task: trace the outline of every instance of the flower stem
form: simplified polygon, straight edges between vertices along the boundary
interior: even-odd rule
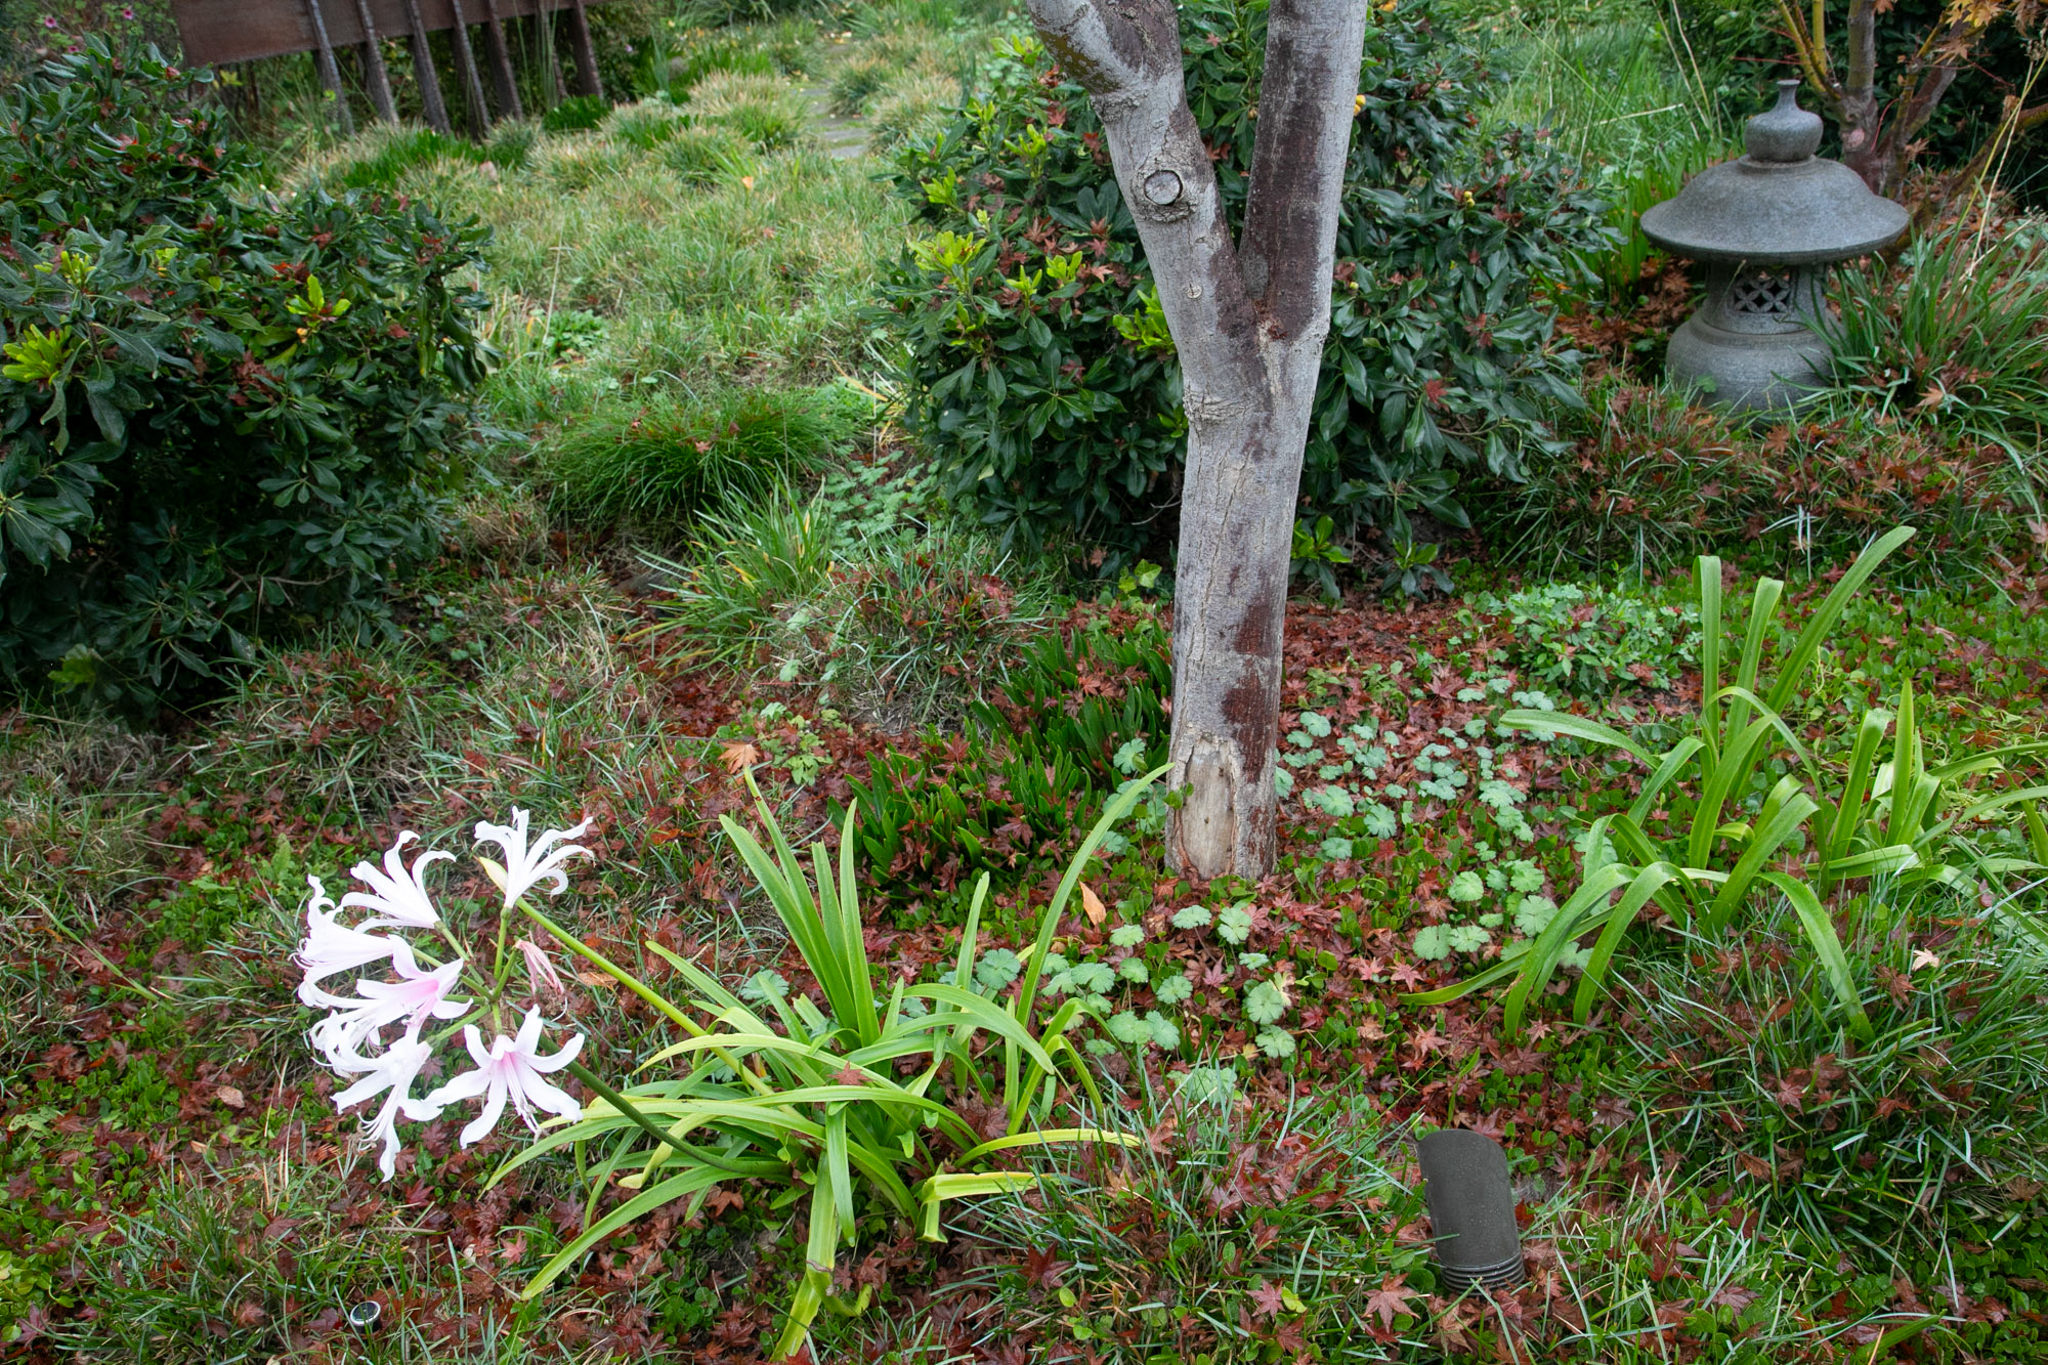
[[[570,1060],[565,1070],[589,1087],[622,1114],[627,1116],[664,1146],[675,1147],[676,1140],[654,1123],[622,1094],[600,1078],[588,1067],[579,1060]]]
[[[733,1175],[742,1177],[758,1175],[761,1171],[733,1164],[702,1148],[664,1131],[622,1094],[600,1078],[579,1060],[571,1060],[565,1069],[653,1137],[664,1147],[680,1152],[693,1160]],[[662,1154],[658,1148],[653,1159],[659,1160]]]

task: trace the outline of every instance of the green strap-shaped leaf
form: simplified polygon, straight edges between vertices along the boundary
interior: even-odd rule
[[[1676,881],[1683,885],[1685,880],[1683,872],[1670,862],[1657,862],[1642,869],[1631,882],[1621,901],[1608,913],[1607,923],[1589,956],[1574,1001],[1574,1019],[1583,1024],[1588,1018],[1595,995],[1604,981],[1613,957],[1621,941],[1642,910],[1666,884]]]
[[[1719,890],[1703,918],[1702,933],[1710,937],[1721,932],[1766,864],[1819,807],[1798,785],[1798,779],[1788,774],[1774,788],[1767,798],[1756,829],[1724,885]]]
[[[2035,814],[2031,803],[2048,798],[2048,785],[2039,785],[2005,791],[1972,804],[1957,814],[1930,827],[1920,838],[1923,846],[1937,839],[1956,826],[1968,823],[1996,811],[2018,804],[2038,825],[2040,817]],[[2036,848],[2037,860],[2048,848]]]
[[[1771,624],[1775,621],[1784,586],[1783,580],[1764,576],[1754,587],[1734,688],[1715,696],[1709,705],[1715,705],[1723,695],[1731,698],[1726,725],[1726,733],[1739,733],[1747,723],[1764,641]]]
[[[1865,548],[1809,619],[1783,662],[1767,697],[1767,703],[1773,711],[1782,711],[1799,686],[1820,645],[1852,597],[1890,554],[1914,535],[1914,528],[1902,525]]]
[[[1509,1040],[1519,1036],[1522,1019],[1528,1003],[1538,997],[1552,976],[1568,944],[1585,931],[1581,920],[1617,887],[1630,879],[1630,870],[1622,864],[1611,863],[1592,873],[1549,923],[1522,960],[1520,972],[1504,1006],[1503,1033]]]
[[[1663,791],[1693,758],[1705,749],[1705,743],[1697,737],[1687,736],[1664,755],[1650,779],[1646,782],[1628,811],[1629,819],[1638,826],[1642,825],[1649,817]]]
[[[683,1196],[717,1183],[724,1173],[704,1168],[677,1175],[628,1200],[592,1226],[545,1263],[521,1292],[521,1298],[530,1300],[542,1292],[566,1269],[600,1241],[639,1217]]]
[[[1886,832],[1886,843],[1915,843],[1920,832],[1920,823],[1914,817],[1920,777],[1923,769],[1920,739],[1917,726],[1915,700],[1911,681],[1908,677],[1901,682],[1893,752],[1891,796]]]
[[[939,1226],[941,1207],[944,1200],[1022,1191],[1040,1184],[1041,1177],[1029,1172],[1004,1171],[972,1174],[944,1173],[929,1178],[918,1187],[918,1196],[922,1204],[919,1235],[923,1241],[945,1241]]]
[[[830,1181],[838,1223],[850,1232],[854,1224],[854,1212],[846,1112],[844,1106],[838,1106],[826,1117],[824,1166],[820,1181]]]
[[[1865,713],[1860,721],[1840,802],[1836,807],[1823,849],[1824,856],[1832,863],[1847,857],[1862,823],[1877,751],[1892,718],[1890,712],[1874,709]]]
[[[1137,1135],[1096,1128],[1069,1127],[1034,1131],[1010,1135],[987,1141],[961,1153],[954,1161],[964,1166],[994,1152],[1066,1143],[1104,1143],[1136,1148],[1145,1145],[1145,1139]]]
[[[1696,562],[1696,580],[1699,594],[1702,636],[1701,659],[1703,704],[1701,719],[1709,752],[1705,763],[1711,767],[1721,746],[1717,709],[1711,700],[1719,694],[1721,649],[1723,632],[1721,562],[1718,556],[1699,556]]]
[[[808,1335],[808,1330],[828,1296],[834,1275],[840,1228],[828,1182],[820,1178],[813,1191],[810,1210],[805,1269],[788,1309],[788,1320],[775,1348],[775,1358],[785,1359],[795,1354]]]
[[[1866,1044],[1874,1039],[1875,1031],[1861,1003],[1860,995],[1854,984],[1845,952],[1832,922],[1810,888],[1803,882],[1779,872],[1765,872],[1761,878],[1783,892],[1800,920],[1804,932],[1820,961],[1838,1000],[1850,1017],[1852,1029]]]
[[[1731,731],[1718,763],[1707,776],[1693,817],[1684,862],[1689,867],[1708,867],[1713,861],[1714,843],[1719,834],[1722,811],[1730,795],[1747,790],[1757,765],[1758,751],[1777,717],[1769,714],[1752,721],[1738,733]]]
[[[1649,751],[1621,732],[1596,720],[1571,713],[1530,709],[1515,709],[1504,712],[1498,723],[1503,729],[1523,731],[1549,731],[1568,735],[1604,746],[1621,749],[1653,768],[1657,766],[1657,760]]]

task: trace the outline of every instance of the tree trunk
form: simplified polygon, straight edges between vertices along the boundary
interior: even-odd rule
[[[1087,89],[1104,128],[1119,187],[1132,210],[1181,365],[1189,430],[1176,573],[1171,781],[1188,789],[1169,839],[1174,865],[1204,880],[1228,873],[1258,879],[1272,867],[1275,844],[1274,749],[1278,726],[1284,616],[1300,470],[1329,314],[1335,232],[1357,88],[1365,20],[1363,0],[1272,0],[1250,189],[1240,245],[1233,245],[1210,158],[1187,102],[1176,13],[1171,0],[1123,0],[1113,10],[1090,0],[1027,0],[1049,52]]]

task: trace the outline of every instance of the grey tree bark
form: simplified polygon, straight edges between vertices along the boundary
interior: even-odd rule
[[[1329,315],[1335,234],[1357,91],[1366,14],[1364,0],[1272,0],[1249,193],[1240,241],[1233,243],[1210,159],[1188,104],[1173,0],[1027,0],[1034,23],[1054,58],[1085,88],[1102,123],[1120,189],[1133,214],[1181,365],[1188,430],[1176,573],[1171,781],[1189,789],[1171,830],[1174,865],[1204,880],[1228,873],[1257,878],[1271,870],[1275,849],[1274,749],[1279,709],[1284,616],[1300,470]]]

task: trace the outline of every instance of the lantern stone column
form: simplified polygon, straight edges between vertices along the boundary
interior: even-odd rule
[[[1715,405],[1734,410],[1779,410],[1795,405],[1825,377],[1829,348],[1815,329],[1823,316],[1827,270],[1832,263],[1877,251],[1897,240],[1909,224],[1907,209],[1871,193],[1860,177],[1841,163],[1815,156],[1822,137],[1822,119],[1797,105],[1798,80],[1783,80],[1777,107],[1748,121],[1744,156],[1700,172],[1678,195],[1645,211],[1640,222],[1646,238],[1668,252],[1707,264],[1707,293],[1701,308],[1672,334],[1666,371],[1675,384],[1709,390]]]

